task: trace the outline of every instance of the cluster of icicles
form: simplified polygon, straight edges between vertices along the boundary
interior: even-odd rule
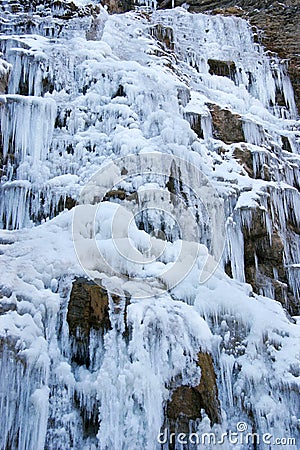
[[[270,59],[261,46],[255,43],[249,24],[238,18],[190,14],[180,7],[171,11],[155,11],[148,20],[140,13],[110,16],[101,8],[95,41],[86,39],[94,18],[75,18],[65,21],[41,14],[32,17],[32,34],[25,35],[16,26],[2,25],[7,35],[0,37],[0,77],[9,79],[7,90],[0,97],[1,129],[4,162],[0,208],[3,241],[20,237],[18,242],[2,246],[7,278],[4,284],[5,314],[0,316],[1,377],[0,400],[2,440],[4,447],[21,450],[69,448],[91,450],[95,449],[154,450],[161,448],[156,437],[164,423],[165,404],[170,398],[169,386],[198,384],[201,376],[197,361],[198,351],[211,352],[215,365],[223,421],[212,428],[217,434],[236,427],[238,421],[244,420],[252,430],[284,437],[297,435],[297,407],[298,372],[296,344],[299,333],[295,324],[288,321],[280,305],[270,299],[255,296],[245,281],[243,229],[251,229],[256,210],[260,209],[270,242],[274,226],[282,239],[290,286],[295,297],[299,298],[300,239],[295,230],[299,227],[299,164],[296,113],[292,87],[285,68],[276,58]],[[91,364],[80,365],[72,359],[76,344],[70,340],[66,316],[73,277],[83,275],[76,258],[70,233],[73,212],[64,210],[76,201],[82,188],[99,168],[112,159],[142,152],[161,152],[191,161],[204,172],[223,199],[226,221],[226,244],[222,264],[230,260],[233,282],[220,266],[206,284],[199,285],[199,263],[171,293],[139,300],[133,293],[141,287],[133,282],[129,307],[121,283],[118,306],[108,294],[111,329],[105,333],[91,330],[87,357]],[[247,148],[252,154],[254,177],[250,179],[232,155],[237,144],[227,144],[214,138],[213,118],[208,103],[216,104],[240,116]],[[235,71],[231,78],[210,73],[209,60],[234,63]],[[202,420],[189,424],[199,433],[210,430],[209,419],[202,410]],[[131,193],[150,179],[148,175],[121,187]],[[210,233],[201,222],[201,243],[209,248]],[[199,116],[203,135],[199,137],[191,130]],[[274,297],[272,285],[266,285],[260,293]],[[282,93],[286,106],[276,104],[278,90]],[[265,165],[272,167],[270,179],[265,179]],[[165,37],[173,39],[173,49],[164,44]],[[145,230],[153,218],[144,214]],[[165,226],[155,215],[155,228]],[[131,336],[126,338],[124,315]],[[284,141],[288,142],[290,153],[282,149]],[[12,374],[10,388],[7,383],[7,374]],[[191,208],[195,206],[192,197],[187,200]],[[155,35],[158,23],[163,33]]]

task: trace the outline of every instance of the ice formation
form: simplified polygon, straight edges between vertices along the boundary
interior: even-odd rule
[[[44,449],[161,450],[157,437],[165,423],[166,405],[178,385],[197,386],[202,376],[196,360],[200,351],[213,356],[221,411],[220,423],[210,424],[207,417],[190,423],[191,431],[220,433],[235,429],[238,422],[245,421],[249,431],[299,439],[299,322],[286,314],[291,297],[298,306],[300,290],[299,189],[299,126],[292,88],[283,63],[254,41],[250,24],[239,18],[191,14],[182,8],[146,13],[142,10],[111,16],[101,7],[97,18],[87,15],[67,20],[55,17],[54,10],[38,8],[26,30],[19,25],[13,14],[1,11],[0,76],[7,84],[0,97],[3,166],[0,205],[1,232],[0,367],[1,447],[22,450]],[[110,330],[89,330],[88,364],[74,360],[77,345],[69,334],[68,307],[73,281],[87,274],[107,289]],[[280,238],[286,281],[282,280],[274,262],[272,278],[264,278],[256,294],[245,280],[245,239],[259,227],[269,246]],[[214,114],[217,109],[237,119],[244,139],[228,142],[215,134]],[[273,278],[285,294],[285,305],[277,303]],[[255,444],[227,445],[221,448],[255,449]],[[195,445],[170,447],[165,443],[163,449],[195,449]],[[257,274],[261,273],[257,254],[253,254]],[[178,284],[176,280],[185,267],[190,268]],[[284,446],[261,444],[259,448],[288,448]],[[100,170],[101,181],[91,184]],[[278,105],[278,91],[285,102]],[[26,21],[26,13],[17,15]]]

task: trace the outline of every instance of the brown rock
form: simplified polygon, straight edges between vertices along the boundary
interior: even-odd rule
[[[122,189],[117,189],[109,191],[104,195],[103,201],[109,201],[112,199],[114,199],[125,200],[126,196],[126,191]]]
[[[89,366],[90,364],[89,352],[90,332],[92,329],[99,330],[104,334],[111,326],[109,316],[109,304],[107,291],[95,283],[84,278],[77,278],[73,283],[68,306],[67,319],[70,334],[73,345],[73,352],[72,359],[79,364]]]
[[[188,112],[184,113],[184,119],[188,121],[190,125],[192,130],[196,133],[198,137],[202,139],[204,138],[201,122],[201,115],[197,113],[191,112]]]
[[[115,13],[123,13],[131,10],[134,9],[134,2],[131,0],[103,0],[102,4],[107,6],[108,8],[108,12],[112,14]]]
[[[210,75],[225,76],[231,79],[234,79],[236,72],[236,67],[234,62],[232,61],[222,61],[218,60],[208,59],[208,63],[210,68],[209,71]]]
[[[208,103],[209,108],[211,113],[213,126],[213,134],[216,139],[219,139],[228,144],[245,141],[241,118],[238,114],[233,113],[227,109],[223,109],[217,105]]]
[[[198,364],[201,369],[201,379],[199,385],[192,387],[184,385],[180,386],[174,390],[171,401],[167,404],[166,413],[166,418],[170,425],[170,431],[173,432],[175,428],[183,432],[189,432],[189,420],[201,419],[201,409],[204,409],[210,420],[212,425],[216,423],[221,423],[221,413],[215,374],[212,357],[209,353],[198,353]]]
[[[138,197],[137,192],[129,193],[122,189],[113,189],[115,190],[108,191],[103,198],[103,201],[122,201],[124,200],[137,202],[138,201]]]
[[[253,162],[252,155],[250,151],[245,145],[241,145],[240,147],[236,147],[234,150],[233,155],[242,165],[245,170],[249,176],[253,178],[254,177]]]
[[[73,284],[68,307],[67,320],[69,327],[70,334],[76,336],[77,329],[87,336],[92,328],[96,330],[103,329],[104,331],[110,328],[110,324],[108,308],[108,292],[95,283],[84,278],[77,278]]]
[[[272,287],[275,300],[279,301],[288,312],[292,315],[297,314],[297,308],[294,297],[289,291],[287,274],[284,259],[284,245],[278,232],[273,228],[271,243],[268,235],[262,210],[258,209],[253,213],[251,227],[248,231],[245,227],[243,231],[244,237],[244,261],[246,282],[252,285],[254,292],[259,293],[265,293],[267,288]],[[277,272],[278,279],[275,278],[274,272]]]
[[[174,42],[173,29],[169,27],[166,27],[161,24],[157,24],[150,28],[150,34],[156,38],[159,42],[161,42],[166,49],[173,50],[174,48]]]

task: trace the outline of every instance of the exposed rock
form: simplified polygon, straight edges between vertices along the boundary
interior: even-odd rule
[[[73,360],[80,364],[84,364],[89,365],[89,339],[91,329],[104,331],[103,333],[111,327],[109,316],[109,304],[107,291],[95,283],[84,278],[77,278],[74,282],[70,296],[67,315],[67,320],[69,327],[69,332],[74,341],[73,352]]]
[[[291,145],[288,138],[285,136],[281,136],[282,142],[282,149],[291,153],[292,153],[292,150]]]
[[[126,97],[126,94],[123,86],[121,85],[120,84],[116,92],[112,97],[113,100],[113,98],[122,97]]]
[[[256,209],[252,214],[251,229],[243,228],[244,240],[244,254],[245,274],[246,282],[252,285],[254,292],[265,295],[270,295],[270,288],[273,292],[272,297],[283,305],[292,316],[298,313],[298,308],[295,302],[293,295],[289,292],[287,274],[285,267],[284,256],[284,245],[278,232],[273,229],[271,239],[271,243],[265,223],[264,214],[261,209]]]
[[[133,9],[134,9],[134,1],[132,0],[103,0],[102,4],[107,6],[109,14],[110,13],[121,13],[129,11]]]
[[[125,200],[126,196],[126,191],[122,189],[115,189],[117,190],[113,190],[109,191],[105,194],[104,201],[109,201],[112,199],[114,199]]]
[[[63,211],[65,209],[71,210],[76,204],[76,201],[72,198],[69,196],[64,197],[61,197],[58,203],[57,208],[54,215],[56,215]]]
[[[166,49],[173,50],[174,48],[174,41],[173,32],[172,28],[168,27],[165,27],[161,24],[157,24],[150,28],[150,34],[156,38],[157,40],[163,44]]]
[[[233,7],[221,8],[215,8],[213,11],[214,14],[221,14],[225,16],[231,16],[233,15],[239,17],[243,17],[244,13],[243,9],[239,7],[231,6]],[[220,3],[221,2],[217,3],[220,4]]]
[[[253,162],[252,155],[249,149],[244,145],[239,146],[241,147],[236,147],[234,150],[233,155],[242,165],[245,170],[249,176],[253,178],[254,177]]]
[[[184,112],[184,117],[189,123],[192,129],[197,135],[198,137],[203,139],[204,137],[203,131],[201,123],[201,114],[196,113],[192,112],[186,112],[185,114]]]
[[[219,139],[228,144],[245,141],[241,118],[238,114],[233,114],[230,110],[221,108],[217,105],[213,104],[208,104],[211,113],[213,126],[213,134],[216,139]]]
[[[67,320],[69,327],[70,334],[75,336],[78,328],[84,335],[89,335],[91,328],[97,330],[101,329],[106,330],[110,328],[110,323],[108,309],[108,292],[95,283],[84,278],[77,278],[73,284],[68,307]]]
[[[278,54],[280,58],[288,60],[288,72],[292,82],[295,92],[295,97],[298,110],[300,112],[300,29],[299,25],[300,15],[300,6],[298,1],[291,1],[289,2],[284,2],[286,6],[278,2],[265,2],[269,5],[263,10],[247,10],[247,16],[252,24],[263,30],[263,33],[261,37],[263,45],[268,49]]]
[[[103,198],[103,201],[121,201],[125,200],[129,201],[133,201],[137,202],[138,198],[137,192],[129,193],[122,189],[113,189],[115,190],[108,191]]]
[[[175,428],[185,433],[189,431],[189,420],[201,419],[201,409],[204,409],[210,420],[212,425],[216,423],[221,423],[221,413],[215,374],[212,357],[207,353],[198,353],[198,364],[201,369],[201,379],[199,385],[192,387],[183,385],[175,389],[172,395],[172,400],[167,404],[166,415],[170,425],[170,432],[174,432]]]

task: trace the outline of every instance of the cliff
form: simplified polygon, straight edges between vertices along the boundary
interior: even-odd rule
[[[0,5],[0,83],[1,145],[0,248],[0,423],[2,448],[17,450],[45,449],[128,450],[172,450],[180,448],[180,433],[202,440],[237,434],[242,450],[278,448],[276,444],[263,442],[263,437],[284,439],[290,449],[297,450],[299,401],[300,193],[299,123],[293,89],[282,58],[265,51],[251,25],[238,15],[250,13],[228,4],[222,14],[193,14],[183,8],[152,10],[145,7],[122,14],[109,14],[101,5],[84,2],[10,2],[3,0]],[[120,2],[110,8],[129,9],[133,6]],[[185,449],[194,450],[195,446],[189,439]],[[217,4],[207,3],[201,5],[216,10]]]

